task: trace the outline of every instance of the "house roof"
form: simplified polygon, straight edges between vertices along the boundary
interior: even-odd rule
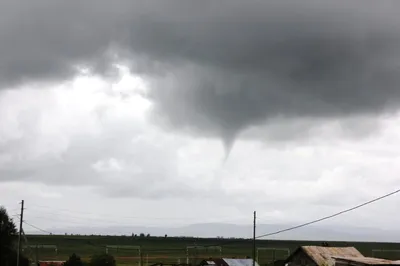
[[[221,258],[213,259],[214,263],[215,261],[215,265],[222,266],[253,266],[253,259],[245,259]],[[255,266],[261,266],[256,262],[255,262]]]
[[[333,257],[336,261],[343,261],[349,263],[354,262],[358,264],[373,265],[400,265],[400,261],[394,261],[385,259],[369,257],[335,257],[337,256]]]
[[[228,266],[252,266],[253,264],[253,259],[237,259],[223,258],[223,259]],[[259,265],[256,261],[255,264],[256,266],[260,266]]]
[[[294,255],[301,251],[307,254],[317,265],[321,266],[328,263],[333,261],[332,257],[364,257],[356,248],[352,247],[332,247],[310,246],[302,246],[297,249],[294,253],[292,253],[286,261],[288,262],[292,259]]]

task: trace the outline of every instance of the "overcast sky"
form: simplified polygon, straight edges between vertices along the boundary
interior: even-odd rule
[[[253,210],[257,209],[260,223],[294,223],[306,221],[336,212],[400,188],[400,112],[400,1],[345,1],[305,0],[236,1],[105,1],[17,1],[0,1],[0,204],[7,207],[11,215],[18,213],[18,201],[26,199],[25,221],[44,229],[90,225],[96,226],[117,225],[179,225],[207,222],[251,223]],[[366,226],[395,229],[400,221],[396,206],[400,197],[393,197],[326,222],[326,225]]]

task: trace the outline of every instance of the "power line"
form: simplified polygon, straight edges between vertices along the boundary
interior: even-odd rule
[[[274,235],[293,230],[313,224],[344,214],[365,206],[383,199],[398,193],[400,192],[400,189],[397,190],[379,197],[366,202],[342,211],[336,213],[331,215],[327,216],[308,222],[295,226],[284,229],[269,233],[258,236],[257,237],[257,238],[261,238]]]
[[[6,208],[8,212],[13,212],[20,211],[20,208],[16,208],[10,209],[11,208]]]
[[[293,230],[313,224],[344,214],[365,206],[383,199],[398,193],[400,192],[400,189],[394,191],[379,197],[373,199],[363,203],[355,206],[336,213],[331,215],[327,216],[308,222],[295,226],[280,230],[273,232],[260,235],[256,237],[257,239],[274,235]],[[219,244],[207,245],[203,247],[208,247],[220,245],[221,246],[241,242],[244,240],[232,240],[234,241],[230,241],[223,243],[225,244]]]
[[[25,221],[23,221],[23,223],[42,232],[49,234],[51,234],[53,233],[46,230],[40,228]]]

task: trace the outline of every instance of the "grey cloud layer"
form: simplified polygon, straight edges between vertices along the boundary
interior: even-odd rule
[[[400,85],[399,51],[400,25],[398,17],[400,3],[395,1],[317,1],[307,0],[303,1],[218,1],[185,2],[177,1],[119,1],[111,4],[106,1],[98,1],[79,3],[46,1],[8,4],[1,11],[0,77],[4,87],[30,80],[46,79],[55,80],[72,76],[78,66],[86,66],[97,72],[108,73],[114,62],[123,61],[131,66],[132,70],[147,75],[150,81],[151,87],[148,97],[155,103],[155,112],[175,127],[192,129],[203,134],[223,135],[228,145],[240,131],[252,125],[262,123],[272,117],[323,117],[374,114],[395,110],[399,107]]]
[[[143,139],[140,143],[132,143],[132,135],[143,133],[133,126],[109,125],[114,126],[112,130],[97,129],[103,133],[97,136],[82,136],[68,139],[72,142],[64,149],[58,152],[53,148],[54,153],[50,152],[40,156],[36,154],[35,147],[30,147],[27,143],[40,143],[40,136],[29,135],[12,142],[8,145],[0,145],[0,183],[12,181],[28,182],[41,182],[48,185],[85,186],[93,188],[102,195],[113,197],[138,197],[143,198],[180,197],[184,195],[184,190],[176,189],[185,186],[177,177],[175,150],[165,145],[162,149]],[[2,155],[10,155],[10,160],[2,163]],[[58,144],[55,140],[54,147]]]

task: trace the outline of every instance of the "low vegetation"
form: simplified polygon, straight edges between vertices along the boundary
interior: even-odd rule
[[[103,254],[95,255],[91,257],[90,262],[85,262],[81,260],[80,256],[79,256],[74,253],[68,259],[64,264],[63,266],[116,266],[116,262],[115,258],[111,255],[107,254]]]

